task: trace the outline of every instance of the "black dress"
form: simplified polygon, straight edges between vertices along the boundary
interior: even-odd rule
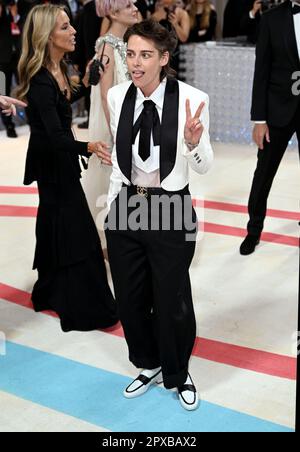
[[[62,331],[78,330],[85,331],[112,326],[118,321],[116,305],[109,287],[99,236],[93,220],[80,182],[81,172],[79,156],[88,157],[87,143],[75,141],[71,128],[72,114],[71,105],[65,94],[61,92],[56,81],[44,67],[32,80],[27,97],[28,105],[27,112],[31,131],[27,154],[24,184],[28,185],[37,180],[39,191],[39,205],[36,226],[36,247],[33,268],[38,270],[38,278],[32,293],[32,300],[35,311],[53,310],[60,316]],[[79,91],[70,101],[76,100],[83,93]]]
[[[202,13],[195,16],[196,22],[195,26],[191,29],[189,37],[188,42],[194,42],[194,43],[210,41],[214,39],[217,22],[217,14],[215,10],[211,10],[209,22],[209,26],[204,35],[200,36],[199,36],[198,32],[202,29],[201,28]]]

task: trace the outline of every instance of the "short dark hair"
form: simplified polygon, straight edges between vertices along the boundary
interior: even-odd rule
[[[177,46],[178,40],[175,31],[169,31],[164,27],[157,22],[151,19],[135,24],[127,29],[124,36],[124,42],[128,43],[130,37],[136,35],[149,40],[153,41],[156,48],[162,56],[165,52],[169,52],[170,56],[169,62],[162,69],[160,76],[161,81],[164,77],[169,77],[171,78],[176,76],[176,71],[170,67],[170,61],[171,57],[175,50]]]

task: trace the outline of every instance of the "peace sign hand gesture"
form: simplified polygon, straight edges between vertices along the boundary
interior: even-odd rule
[[[184,137],[185,141],[192,145],[198,145],[202,135],[204,128],[200,120],[201,114],[206,102],[201,102],[196,112],[194,118],[191,113],[190,102],[189,98],[186,101],[186,121],[184,131]]]

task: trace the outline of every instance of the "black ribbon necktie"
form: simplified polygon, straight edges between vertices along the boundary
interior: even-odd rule
[[[299,13],[300,13],[300,5],[296,5],[294,4],[292,9],[293,15],[295,15]]]
[[[154,147],[160,144],[160,121],[156,106],[154,102],[149,100],[143,102],[144,106],[143,110],[141,114],[134,125],[133,130],[133,145],[139,131],[140,131],[139,142],[139,146],[138,153],[142,160],[145,161],[150,157],[150,147],[151,133],[152,131]]]

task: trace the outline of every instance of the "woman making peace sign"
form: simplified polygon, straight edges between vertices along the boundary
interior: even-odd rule
[[[127,63],[132,82],[126,82],[112,88],[108,94],[108,100],[114,144],[112,155],[113,168],[108,199],[109,209],[106,231],[109,258],[120,316],[129,350],[129,359],[136,367],[144,369],[140,374],[124,391],[124,397],[131,398],[144,394],[151,384],[162,378],[166,388],[177,388],[180,402],[185,409],[192,410],[198,406],[198,396],[188,371],[188,366],[196,335],[196,326],[189,275],[189,268],[194,255],[197,225],[197,220],[189,191],[189,166],[200,174],[206,173],[212,164],[213,156],[208,130],[209,126],[208,97],[205,93],[176,80],[169,66],[170,55],[176,46],[176,38],[163,27],[154,21],[149,20],[133,26],[125,33],[124,39],[127,44]]]

